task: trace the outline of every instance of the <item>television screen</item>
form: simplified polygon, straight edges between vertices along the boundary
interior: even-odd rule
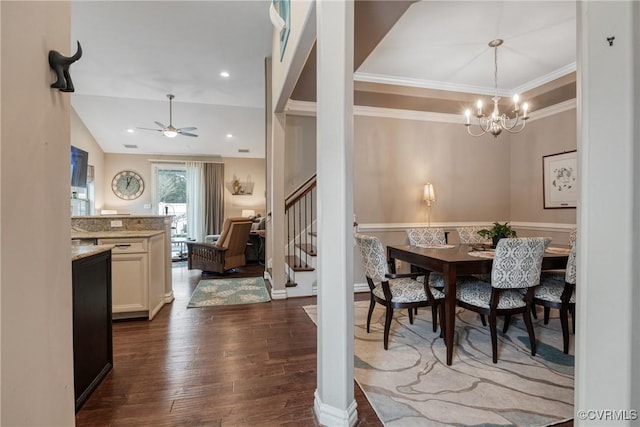
[[[80,187],[86,187],[87,183],[88,156],[88,152],[73,146],[71,146],[71,153],[70,157],[71,169],[71,186]]]

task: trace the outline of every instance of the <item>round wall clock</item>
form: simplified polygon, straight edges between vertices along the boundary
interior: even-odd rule
[[[115,195],[124,200],[132,200],[141,196],[144,190],[144,182],[142,178],[138,173],[128,170],[119,172],[115,175],[112,181],[112,189]]]

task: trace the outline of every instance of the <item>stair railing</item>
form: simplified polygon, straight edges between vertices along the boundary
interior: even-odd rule
[[[315,232],[314,227],[316,216],[314,205],[316,202],[316,175],[313,175],[289,195],[285,201],[285,222],[287,230],[287,254],[288,260],[293,260],[294,263],[293,268],[309,268],[309,256],[313,256],[314,250],[312,236]]]

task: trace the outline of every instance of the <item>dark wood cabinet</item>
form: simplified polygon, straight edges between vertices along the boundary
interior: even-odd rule
[[[75,406],[76,413],[113,366],[111,296],[111,249],[92,255],[74,260],[72,264],[73,308],[73,343],[74,365]]]

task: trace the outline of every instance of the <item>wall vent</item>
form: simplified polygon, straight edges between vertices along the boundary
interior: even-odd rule
[[[248,149],[238,149],[238,152],[241,153],[248,153],[251,151]]]
[[[124,146],[125,148],[134,149],[138,148],[138,146],[133,144],[124,144]]]

